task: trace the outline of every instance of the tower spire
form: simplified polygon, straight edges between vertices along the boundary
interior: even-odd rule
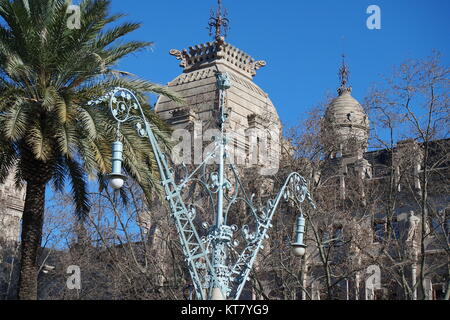
[[[341,95],[346,92],[351,92],[351,87],[348,87],[349,78],[350,72],[348,65],[346,63],[346,57],[345,53],[343,54],[342,55],[342,65],[338,73],[340,81],[340,87],[338,90],[339,95]]]
[[[218,6],[217,11],[211,10],[211,15],[209,21],[210,36],[214,36],[216,41],[224,41],[224,38],[228,35],[229,25],[228,13],[226,9],[222,10],[222,0],[217,0]]]

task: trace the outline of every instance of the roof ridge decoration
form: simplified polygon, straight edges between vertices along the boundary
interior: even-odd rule
[[[338,73],[341,85],[338,90],[338,92],[339,96],[340,96],[346,93],[351,93],[352,91],[352,86],[348,87],[349,78],[350,72],[348,65],[347,65],[345,60],[346,56],[344,53],[342,56],[342,65]]]
[[[194,46],[182,51],[175,49],[170,50],[170,54],[174,56],[180,61],[180,65],[184,70],[185,73],[209,67],[215,64],[222,64],[227,66],[251,80],[256,75],[256,71],[268,64],[264,60],[255,61],[251,56],[230,44],[225,42],[225,38],[229,28],[229,22],[227,10],[222,10],[222,0],[217,0],[218,6],[216,11],[212,10],[209,22],[210,36],[214,36],[214,41]]]
[[[210,19],[208,24],[210,32],[210,36],[214,36],[215,40],[223,42],[228,33],[230,20],[227,18],[228,14],[227,9],[222,10],[222,0],[218,0],[218,7],[215,13],[212,9]],[[223,36],[221,35],[223,30]]]
[[[182,51],[174,49],[170,50],[170,54],[176,57],[177,60],[181,61],[180,65],[186,73],[199,69],[205,68],[217,63],[224,64],[247,77],[251,80],[258,70],[268,64],[262,60],[255,61],[250,55],[228,43],[221,41],[213,41],[191,47],[187,50],[185,49]]]

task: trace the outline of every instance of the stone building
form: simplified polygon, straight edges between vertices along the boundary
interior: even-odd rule
[[[328,159],[328,169],[332,171],[339,167],[340,187],[341,197],[345,197],[346,188],[345,185],[345,176],[348,171],[350,165],[354,167],[360,172],[361,177],[371,174],[371,166],[363,156],[368,151],[368,146],[370,130],[370,123],[367,114],[361,105],[356,99],[351,96],[352,88],[347,86],[348,82],[349,68],[344,62],[339,73],[341,80],[341,85],[338,90],[338,97],[332,100],[326,111],[321,124],[321,133],[322,145],[325,151],[325,155]]]
[[[9,242],[16,241],[19,239],[21,224],[22,212],[23,212],[25,196],[25,188],[18,190],[15,187],[15,183],[12,177],[9,177],[3,185],[0,185],[0,239]]]
[[[211,143],[214,132],[208,133],[208,130],[217,128],[217,123],[219,107],[219,93],[216,83],[216,73],[228,73],[233,86],[227,91],[226,107],[228,111],[228,120],[226,124],[226,133],[232,138],[229,144],[233,162],[242,166],[259,165],[263,167],[269,163],[277,169],[278,157],[272,159],[271,156],[275,156],[280,152],[267,152],[267,150],[278,150],[281,139],[281,125],[277,111],[269,97],[270,96],[252,81],[258,70],[266,65],[266,61],[257,61],[243,51],[226,42],[223,37],[218,37],[215,41],[190,47],[187,51],[171,50],[170,54],[174,56],[180,61],[180,65],[184,72],[167,85],[186,101],[186,106],[181,106],[165,97],[160,97],[154,110],[175,130],[175,135],[183,129],[188,130],[190,135],[183,139],[189,139],[190,151],[183,150],[185,158],[183,159],[186,164],[200,164],[205,154],[205,144]],[[259,149],[250,149],[256,145]],[[258,143],[253,143],[252,138]]]
[[[20,190],[16,189],[14,179],[10,175],[4,184],[0,185],[0,300],[6,299],[14,294],[15,287],[12,279],[17,279],[17,269],[13,269],[17,262],[16,257],[19,249],[18,242],[20,238],[21,226],[21,221],[24,207],[25,195],[25,188]]]
[[[324,158],[320,166],[322,179],[330,179],[328,186],[330,195],[335,194],[336,211],[353,210],[341,221],[333,221],[332,231],[323,231],[323,243],[328,248],[332,247],[334,256],[330,258],[330,264],[344,268],[358,270],[335,287],[341,290],[340,299],[394,299],[405,296],[393,275],[388,273],[396,268],[395,263],[402,267],[403,281],[409,284],[412,292],[407,294],[418,299],[418,279],[420,243],[419,234],[422,227],[426,229],[425,253],[427,261],[425,268],[427,273],[425,290],[429,299],[441,299],[450,282],[448,270],[448,249],[450,226],[450,196],[448,187],[450,179],[450,140],[440,140],[429,143],[430,156],[427,164],[423,164],[424,144],[414,140],[398,141],[396,148],[368,151],[370,127],[368,115],[358,101],[351,96],[352,88],[347,85],[349,71],[345,61],[340,71],[341,85],[338,90],[338,97],[332,100],[328,106],[321,123],[321,135]],[[309,278],[304,284],[311,292],[312,299],[319,299],[324,296],[323,287],[323,273],[318,248],[313,245],[310,249],[310,258],[308,262]],[[429,221],[420,221],[421,209],[418,200],[422,198],[421,191],[423,187],[420,176],[426,166],[430,173],[428,192],[428,209]],[[376,271],[379,283],[372,285],[371,271]],[[394,191],[389,192],[389,186],[395,187]],[[353,223],[354,217],[359,222]]]

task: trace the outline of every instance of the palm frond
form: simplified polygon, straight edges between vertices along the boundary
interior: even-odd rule
[[[29,106],[23,98],[17,97],[16,101],[12,105],[9,110],[4,111],[0,116],[1,131],[6,139],[15,142],[20,140],[24,138],[27,130],[28,124],[29,119],[30,121],[29,110]]]
[[[25,179],[30,179],[41,174],[39,166],[32,168],[30,163],[45,165],[51,175],[50,180],[57,191],[64,192],[66,181],[70,179],[77,213],[81,216],[89,210],[87,179],[102,177],[111,171],[111,145],[116,136],[117,126],[107,106],[88,107],[87,102],[102,96],[114,87],[120,86],[134,91],[145,109],[145,114],[163,148],[170,149],[169,128],[151,109],[147,102],[149,94],[163,95],[181,104],[185,102],[176,94],[166,87],[134,77],[128,72],[116,70],[120,59],[152,46],[152,42],[138,41],[127,41],[125,37],[140,27],[139,23],[130,22],[122,23],[118,21],[123,15],[110,15],[111,0],[83,0],[80,4],[82,17],[80,30],[67,28],[67,7],[69,2],[65,0],[0,0],[0,181],[15,167],[15,180],[18,187],[22,186]],[[146,140],[137,136],[132,122],[121,127],[124,144],[124,171],[141,186],[149,201],[154,190],[161,190],[156,162],[150,146]],[[39,161],[29,161],[30,155]]]
[[[19,156],[16,145],[14,144],[10,144],[0,140],[0,184],[3,184],[5,181],[14,170],[14,168],[17,163]]]
[[[87,186],[87,180],[83,168],[75,161],[71,160],[67,158],[66,163],[68,170],[70,180],[72,189],[72,194],[76,210],[76,214],[80,219],[84,219],[89,213],[90,209],[90,204],[88,191]]]

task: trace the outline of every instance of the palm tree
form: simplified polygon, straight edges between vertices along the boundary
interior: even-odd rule
[[[21,265],[19,285],[19,299],[37,299],[37,253],[41,243],[44,215],[46,187],[51,184],[56,191],[64,191],[67,180],[70,184],[77,215],[81,217],[89,212],[90,207],[87,189],[88,178],[100,177],[110,171],[111,155],[110,147],[115,137],[116,127],[106,105],[89,107],[87,102],[105,94],[111,87],[120,86],[133,90],[144,104],[146,93],[162,94],[179,101],[177,97],[165,88],[137,78],[127,73],[113,69],[120,59],[139,50],[149,47],[152,43],[133,41],[117,41],[141,26],[135,23],[116,23],[122,15],[109,15],[110,0],[85,0],[80,4],[81,24],[79,29],[68,28],[68,0],[0,0],[0,103],[0,184],[13,171],[17,187],[26,187],[26,196],[22,223],[21,246]],[[124,167],[127,172],[142,188],[149,195],[157,178],[153,155],[147,143],[139,138],[131,125],[122,128],[125,157]],[[163,123],[147,108],[147,117],[156,129],[162,142],[168,142]],[[114,27],[107,27],[114,22]]]

